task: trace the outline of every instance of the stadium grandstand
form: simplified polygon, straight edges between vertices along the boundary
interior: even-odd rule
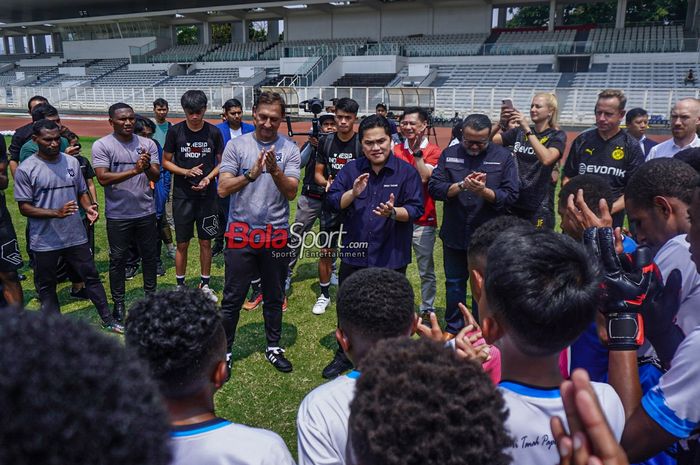
[[[465,1],[424,2],[363,0],[336,2],[313,0],[303,2],[198,2],[196,9],[183,1],[149,3],[147,8],[135,8],[132,4],[113,1],[68,0],[59,7],[40,5],[34,0],[11,0],[0,14],[0,107],[11,110],[23,108],[29,95],[43,94],[59,108],[85,112],[104,111],[113,101],[126,100],[140,110],[148,110],[154,97],[173,99],[189,88],[202,88],[210,97],[210,109],[215,112],[227,98],[238,97],[249,112],[256,86],[280,86],[293,104],[312,97],[330,98],[350,96],[359,101],[362,113],[371,113],[379,101],[397,109],[415,103],[432,108],[435,115],[449,118],[457,112],[482,111],[495,117],[502,99],[511,98],[518,107],[526,106],[536,91],[556,91],[560,101],[562,122],[573,126],[592,123],[592,104],[598,91],[609,86],[627,91],[631,105],[646,107],[652,115],[667,115],[670,103],[683,96],[699,96],[696,84],[685,79],[689,70],[698,73],[697,0],[689,0],[686,22],[626,23],[626,0],[619,0],[613,24],[564,25],[562,4],[556,0],[549,1],[549,19],[543,27],[505,27],[510,10],[530,4],[527,0],[483,2]],[[249,36],[250,23],[264,23],[266,36],[253,41]],[[183,28],[196,32],[185,45],[179,35]]]

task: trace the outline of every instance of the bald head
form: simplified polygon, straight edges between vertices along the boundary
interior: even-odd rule
[[[671,125],[673,137],[676,144],[682,147],[691,143],[695,136],[697,128],[700,124],[700,101],[694,98],[685,98],[676,102],[671,111]]]

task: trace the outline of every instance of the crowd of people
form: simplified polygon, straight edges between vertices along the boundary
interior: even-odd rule
[[[649,117],[641,107],[627,111],[624,92],[608,88],[597,96],[595,126],[578,135],[567,150],[567,134],[559,127],[556,95],[536,94],[527,113],[504,101],[498,122],[483,114],[470,114],[456,125],[450,145],[444,149],[429,141],[430,115],[422,108],[405,108],[396,123],[387,118],[385,105],[359,121],[357,101],[341,97],[319,120],[321,132],[300,147],[277,132],[287,113],[281,95],[262,91],[254,104],[252,125],[242,122],[242,104],[234,98],[224,103],[220,125],[206,123],[207,96],[190,89],[180,98],[186,120],[170,125],[166,100],[154,101],[154,122],[120,102],[108,108],[112,133],[94,143],[91,162],[80,154],[80,139],[61,123],[58,111],[39,95],[28,101],[33,122],[16,130],[7,155],[0,145],[0,189],[8,186],[7,164],[14,178],[14,197],[27,220],[27,251],[42,311],[22,311],[22,258],[4,195],[0,207],[0,280],[7,310],[0,313],[0,406],[8,419],[0,428],[0,463],[263,464],[295,463],[286,445],[276,433],[233,423],[217,415],[213,397],[230,377],[240,311],[262,305],[268,362],[282,373],[294,371],[280,342],[287,295],[309,236],[318,247],[319,296],[310,311],[319,316],[331,305],[330,287],[337,282],[337,350],[321,375],[330,381],[307,394],[297,412],[299,464],[560,464],[698,463],[700,365],[696,358],[700,332],[700,101],[682,98],[671,108],[671,138],[658,145],[645,136]],[[91,299],[107,331],[125,334],[125,348],[75,320],[62,318],[56,288],[61,279],[70,279],[74,297]],[[111,308],[93,258],[99,201],[93,179],[104,187]],[[446,307],[443,322],[435,314],[437,286],[434,251],[438,236],[442,242]],[[158,290],[163,243],[175,259],[176,289]],[[188,246],[197,231],[201,274],[196,288],[187,287]],[[225,280],[221,305],[210,281],[212,255],[224,254]],[[144,296],[126,309],[125,282],[141,264]],[[419,310],[405,270],[415,258],[420,282]],[[290,202],[297,199],[295,219],[290,224]],[[555,207],[561,218],[561,232],[555,232]],[[444,203],[438,219],[436,202]]]

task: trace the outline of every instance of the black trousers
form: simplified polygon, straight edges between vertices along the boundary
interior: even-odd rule
[[[238,249],[227,248],[224,253],[225,261],[225,284],[221,307],[227,339],[227,345],[230,351],[233,345],[242,305],[247,295],[251,280],[261,276],[262,295],[264,295],[263,312],[266,338],[269,347],[278,346],[281,337],[282,321],[282,307],[284,299],[284,282],[286,277],[290,255],[290,248],[278,249],[265,248],[255,249],[249,246]]]
[[[64,260],[80,277],[85,284],[85,288],[89,298],[95,306],[104,324],[109,324],[115,322],[110,312],[105,291],[96,268],[89,245],[86,243],[79,245],[53,251],[43,252],[34,252],[35,265],[34,282],[41,304],[42,311],[60,313],[60,305],[56,291],[57,279],[57,271],[59,260]]]
[[[107,232],[110,250],[110,256],[109,275],[112,299],[116,303],[124,303],[125,297],[125,269],[129,255],[129,247],[135,243],[142,259],[142,265],[145,294],[155,293],[157,284],[156,277],[156,267],[158,254],[157,245],[157,237],[156,216],[153,214],[140,218],[125,220],[117,220],[107,219]]]

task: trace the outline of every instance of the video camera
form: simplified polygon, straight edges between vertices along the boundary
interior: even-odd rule
[[[320,128],[318,116],[324,109],[324,101],[316,97],[300,102],[299,108],[308,113],[313,113],[312,124],[312,128],[311,132],[305,132],[295,133],[292,128],[291,117],[288,115],[286,119],[288,131],[288,135],[290,138],[294,136],[304,135],[318,138],[320,132]]]

